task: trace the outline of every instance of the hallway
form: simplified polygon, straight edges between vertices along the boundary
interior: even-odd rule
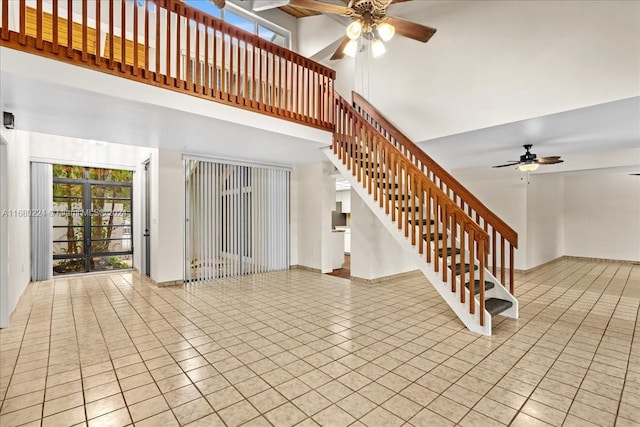
[[[640,266],[561,259],[526,275],[518,274],[516,289],[521,305],[521,320],[496,319],[493,337],[482,337],[466,330],[430,285],[418,277],[370,285],[301,270],[262,274],[179,287],[157,288],[136,273],[128,272],[64,278],[31,284],[19,304],[9,329],[0,331],[0,424],[4,427],[42,421],[43,425],[71,425],[87,421],[89,426],[148,425],[295,425],[414,426],[569,425],[631,426],[640,424],[640,338],[636,332],[640,299]]]

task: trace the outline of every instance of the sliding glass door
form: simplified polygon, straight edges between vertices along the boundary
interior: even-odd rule
[[[54,275],[131,268],[133,251],[132,238],[132,171],[62,165],[53,165],[53,265]]]
[[[289,268],[289,171],[284,169],[245,165],[229,164],[189,158],[184,160],[186,209],[185,239],[185,282],[220,278],[285,269]]]

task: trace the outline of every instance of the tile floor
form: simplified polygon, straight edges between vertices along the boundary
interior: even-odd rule
[[[521,320],[501,319],[494,323],[494,337],[481,337],[465,330],[424,279],[419,278],[369,285],[299,270],[266,274],[159,290],[134,273],[85,276],[31,284],[15,312],[11,327],[0,332],[0,426],[27,425],[152,426],[177,425],[324,426],[490,426],[508,424],[516,426],[636,426],[640,425],[640,337],[636,333],[640,300],[640,265],[561,260],[527,275],[518,276],[517,291],[521,304]]]

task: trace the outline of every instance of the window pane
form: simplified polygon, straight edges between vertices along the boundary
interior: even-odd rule
[[[269,41],[284,47],[286,47],[285,44],[286,40],[285,36],[272,30],[267,28],[260,25],[258,28],[258,35],[262,38]]]
[[[131,186],[99,185],[91,185],[91,193],[92,199],[96,200],[113,199],[131,199]]]
[[[53,243],[53,255],[62,255],[77,254],[79,255],[84,253],[83,241],[81,240],[79,241],[62,241]]]
[[[255,34],[255,23],[252,21],[228,11],[225,11],[224,20],[230,24],[238,27],[248,32]]]
[[[217,18],[221,18],[221,11],[214,3],[209,0],[185,0],[186,4],[209,14]]]
[[[76,240],[79,241],[83,241],[84,237],[84,231],[82,226],[72,226],[68,227],[53,227],[53,241],[72,241]],[[80,253],[78,252],[68,252],[71,253]]]
[[[62,165],[54,164],[53,167],[53,178],[76,179],[84,179],[84,167],[76,166]]]
[[[53,200],[55,209],[70,209],[75,203],[82,202],[83,192],[83,188],[82,184],[73,184],[53,183]],[[56,208],[56,203],[60,203],[62,205]]]
[[[89,175],[90,179],[94,180],[103,181],[109,181],[127,183],[132,182],[133,172],[128,170],[103,169],[101,168],[89,168]]]

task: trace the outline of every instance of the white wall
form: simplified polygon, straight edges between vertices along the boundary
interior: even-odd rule
[[[184,177],[182,155],[178,152],[159,150],[157,155],[151,155],[151,173],[152,177],[151,186],[151,278],[158,283],[177,281],[183,280],[184,274]]]
[[[526,241],[522,241],[526,246],[526,268],[528,269],[548,262],[564,255],[565,224],[564,205],[564,177],[559,174],[535,174],[530,176],[530,182],[527,186]]]
[[[451,171],[452,175],[490,209],[518,233],[518,248],[515,252],[515,269],[527,269],[526,245],[527,239],[527,191],[526,174],[518,172],[510,168],[497,169],[487,168],[466,168]],[[492,262],[491,255],[488,262]],[[498,264],[500,258],[498,254]]]
[[[13,311],[20,297],[30,281],[30,218],[25,216],[10,216],[6,218],[8,231],[7,242],[8,247],[7,256],[7,292],[6,309],[9,314]],[[2,129],[0,131],[2,137],[7,144],[6,148],[7,162],[7,176],[11,178],[8,187],[6,205],[7,209],[27,212],[30,207],[30,178],[29,155],[29,144],[27,135],[23,131]]]
[[[604,174],[573,174],[565,176],[565,203],[564,207],[565,223],[565,255],[599,258],[640,261],[640,177],[626,174]]]
[[[331,164],[327,162],[319,162],[293,168],[291,175],[291,184],[292,188],[291,201],[292,218],[291,231],[291,265],[299,265],[319,270],[324,273],[332,271],[331,264],[331,212],[335,207],[335,181],[330,175],[333,169]]]
[[[371,280],[415,270],[417,267],[413,259],[406,256],[405,251],[397,242],[356,192],[351,189],[351,276],[367,280]]]

